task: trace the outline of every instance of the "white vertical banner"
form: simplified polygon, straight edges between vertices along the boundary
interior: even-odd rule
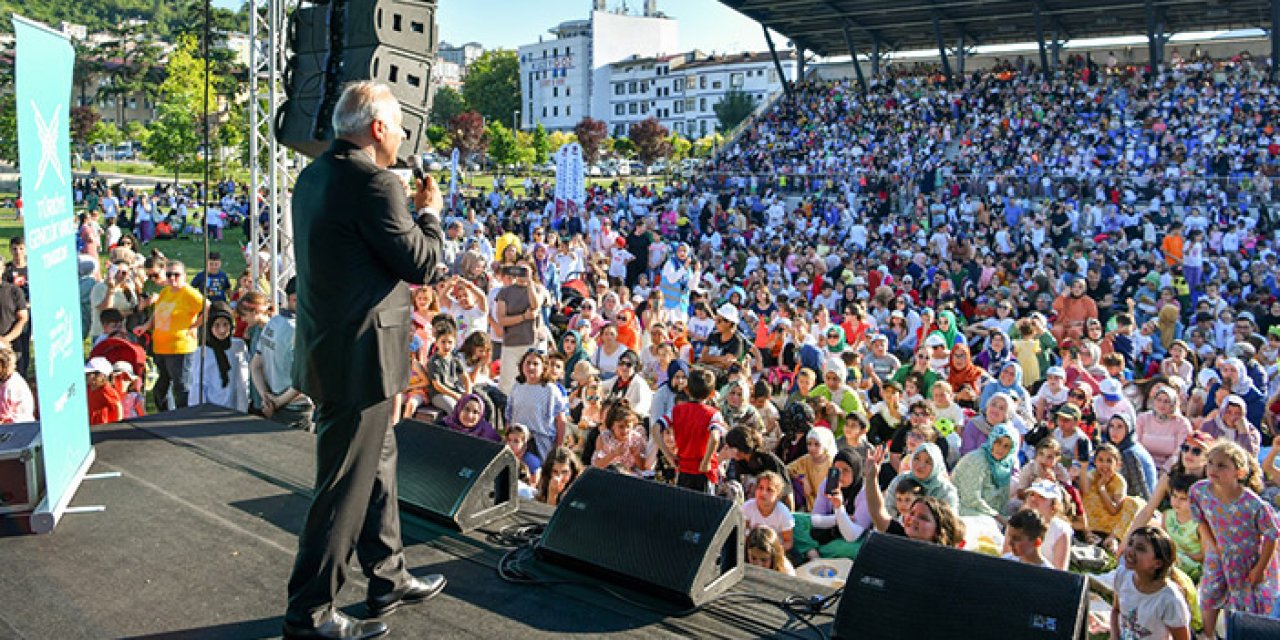
[[[458,190],[458,165],[460,157],[459,149],[455,147],[451,152],[450,161],[450,182],[449,187],[450,203],[450,207],[456,211],[457,207],[456,197]]]
[[[567,160],[569,177],[568,182],[569,188],[564,196],[580,206],[585,202],[585,166],[582,148],[578,143],[570,143],[567,150]]]

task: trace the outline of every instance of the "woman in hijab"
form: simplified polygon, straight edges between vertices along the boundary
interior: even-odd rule
[[[1179,449],[1193,430],[1191,422],[1180,412],[1178,394],[1167,384],[1160,384],[1153,392],[1152,408],[1140,414],[1135,424],[1137,441],[1149,452],[1159,468],[1166,468],[1167,464],[1178,457]]]
[[[590,358],[582,342],[581,335],[577,331],[569,330],[561,338],[561,351],[565,359],[565,374],[563,382],[563,387],[570,390],[573,386],[572,375],[578,362],[585,361],[590,362]]]
[[[651,422],[668,416],[677,403],[688,401],[687,388],[689,378],[690,366],[686,361],[678,359],[669,363],[666,372],[666,379],[654,393],[650,407]]]
[[[986,442],[979,448],[964,455],[953,470],[952,479],[959,496],[959,516],[987,516],[995,518],[1003,524],[1005,519],[1000,509],[1008,504],[1013,476],[1016,471],[1016,454],[1021,442],[1020,434],[1010,424],[1002,423],[993,427]]]
[[[958,328],[956,316],[954,312],[949,310],[943,310],[938,315],[938,326],[937,330],[933,332],[942,336],[945,341],[945,347],[949,350],[953,348],[958,344],[964,343],[964,339],[963,335]]]
[[[889,484],[885,491],[886,495],[895,496],[898,483],[907,478],[912,478],[923,487],[923,495],[934,497],[949,505],[953,509],[957,509],[959,505],[957,489],[952,483],[946,471],[945,457],[938,445],[926,442],[916,447],[910,458],[910,471],[899,474]],[[893,501],[886,505],[891,515],[900,515]]]
[[[825,354],[829,354],[838,355],[849,349],[849,345],[847,341],[845,331],[840,325],[834,324],[829,324],[826,329],[824,336],[823,345]]]
[[[460,398],[449,415],[445,417],[443,423],[446,428],[478,438],[495,442],[503,442],[497,431],[487,419],[486,405],[481,397],[474,393],[468,393]]]
[[[947,381],[951,386],[957,402],[970,408],[976,408],[980,393],[991,377],[986,370],[974,363],[967,345],[961,344],[952,349],[950,356],[950,362]]]
[[[1223,402],[1221,408],[1211,413],[1200,425],[1200,430],[1215,439],[1225,439],[1234,441],[1255,456],[1260,452],[1261,435],[1257,427],[1247,419],[1247,406],[1244,400],[1238,396],[1231,394]]]
[[[248,350],[243,340],[233,337],[234,316],[229,305],[224,302],[213,302],[209,309],[206,327],[207,343],[191,356],[192,365],[188,369],[187,385],[191,392],[191,404],[210,403],[243,412],[248,410],[249,364]]]
[[[749,380],[739,375],[721,391],[719,407],[727,428],[745,427],[763,435],[764,431],[763,420],[749,401],[751,397]]]
[[[976,415],[966,422],[962,431],[962,441],[959,454],[964,455],[981,447],[989,438],[994,428],[999,425],[1009,423],[1014,418],[1011,409],[1013,402],[1009,396],[1003,393],[996,393],[988,401],[982,412]],[[1021,429],[1015,426],[1015,430],[1021,433]]]
[[[1156,465],[1150,453],[1135,440],[1135,429],[1131,417],[1123,412],[1109,417],[1101,436],[1102,441],[1111,443],[1120,451],[1122,458],[1122,468],[1120,472],[1127,485],[1127,495],[1148,500],[1154,492],[1158,477]]]
[[[1010,412],[1018,415],[1024,422],[1030,424],[1034,415],[1033,406],[1030,395],[1022,385],[1022,368],[1016,361],[1009,361],[1002,366],[994,379],[987,383],[982,389],[978,404],[979,411],[984,410],[987,403],[996,393],[1003,393],[1011,400]]]
[[[860,545],[860,539],[868,525],[855,522],[856,507],[863,485],[863,457],[851,448],[842,446],[834,456],[831,467],[839,472],[839,479],[835,487],[825,484],[810,513],[794,513],[795,521],[793,551],[810,559],[823,558],[855,558]]]
[[[1263,395],[1253,383],[1243,362],[1239,359],[1234,357],[1221,360],[1218,369],[1221,375],[1221,382],[1211,388],[1205,399],[1203,410],[1206,416],[1218,408],[1218,390],[1225,387],[1231,394],[1239,397],[1245,404],[1247,409],[1246,416],[1249,422],[1254,425],[1263,424],[1266,403]]]

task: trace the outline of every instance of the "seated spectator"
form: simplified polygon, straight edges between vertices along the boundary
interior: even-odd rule
[[[746,539],[746,549],[747,559],[750,564],[791,576],[796,576],[796,570],[788,558],[781,539],[774,529],[766,526],[759,526],[750,530]]]
[[[952,476],[959,498],[959,516],[991,516],[1003,524],[1006,516],[1003,511],[1008,503],[1017,467],[1016,454],[1021,442],[1021,436],[1008,423],[1001,423],[992,428],[986,442],[979,448],[963,456],[953,471]]]
[[[90,426],[119,422],[123,416],[122,396],[108,380],[112,372],[112,364],[104,358],[96,357],[90,359],[85,367],[87,400],[89,412],[89,422]]]
[[[1039,513],[1030,509],[1021,509],[1010,517],[1005,533],[1008,552],[1002,557],[1038,567],[1054,568],[1042,553],[1042,547],[1047,530],[1047,524]]]
[[[1094,471],[1080,474],[1080,492],[1090,528],[1094,534],[1100,536],[1104,548],[1113,553],[1118,549],[1120,539],[1127,531],[1135,516],[1143,506],[1144,502],[1127,494],[1127,485],[1125,477],[1121,475],[1122,458],[1119,450],[1112,443],[1105,443],[1099,446],[1094,456]]]
[[[122,419],[127,420],[133,418],[141,417],[146,415],[145,398],[142,393],[142,379],[134,374],[133,367],[129,362],[120,361],[113,364],[113,372],[111,376],[111,383],[121,395],[123,412]]]
[[[478,438],[495,442],[502,442],[502,438],[486,417],[486,407],[481,397],[476,394],[468,393],[460,398],[455,404],[453,410],[443,419],[443,424],[446,428]]]
[[[632,411],[629,401],[622,399],[612,403],[605,417],[603,427],[596,442],[591,458],[591,465],[598,468],[610,468],[628,473],[637,474],[648,469],[647,443],[643,432],[638,426],[636,413]]]
[[[544,464],[546,468],[540,475],[538,486],[537,501],[552,506],[558,505],[560,499],[572,484],[582,472],[583,468],[577,457],[571,450],[561,447],[551,451]]]
[[[754,492],[754,497],[742,505],[743,518],[747,528],[766,527],[772,529],[780,537],[784,550],[790,551],[793,545],[793,532],[795,521],[790,510],[780,500],[787,490],[781,475],[767,470],[758,477]]]
[[[35,421],[35,398],[25,379],[17,370],[17,355],[8,345],[0,345],[0,424],[9,424]]]
[[[914,497],[899,520],[894,519],[885,507],[883,495],[876,480],[880,467],[888,457],[887,447],[882,445],[876,447],[867,458],[867,464],[864,470],[864,490],[868,512],[875,529],[879,532],[905,536],[912,539],[950,547],[959,547],[963,545],[965,527],[963,522],[950,507],[940,500],[926,496]]]
[[[837,449],[834,435],[829,428],[817,426],[811,428],[806,436],[807,454],[789,464],[787,470],[795,487],[796,505],[798,510],[811,510],[827,481],[827,475]]]

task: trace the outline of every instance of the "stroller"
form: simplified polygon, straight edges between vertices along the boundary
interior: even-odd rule
[[[562,335],[568,328],[569,321],[579,314],[584,300],[594,298],[596,292],[590,272],[580,271],[571,274],[560,286],[560,292],[561,306],[551,312],[550,322],[557,332],[557,336]]]

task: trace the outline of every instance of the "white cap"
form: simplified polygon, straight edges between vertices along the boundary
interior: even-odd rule
[[[926,347],[943,346],[945,347],[946,343],[945,339],[940,334],[934,333],[927,337],[924,343]]]
[[[1046,377],[1051,377],[1055,376],[1057,377],[1066,378],[1065,370],[1059,366],[1053,366],[1048,368],[1046,372]]]
[[[740,314],[737,308],[727,302],[718,308],[716,313],[718,317],[721,317],[735,325],[739,324],[740,320]]]
[[[1100,391],[1105,398],[1109,400],[1120,400],[1122,391],[1120,382],[1113,378],[1108,377],[1099,383],[1099,387]]]
[[[113,372],[113,367],[110,361],[103,357],[93,357],[85,364],[85,373],[98,373],[104,375],[109,375]]]

